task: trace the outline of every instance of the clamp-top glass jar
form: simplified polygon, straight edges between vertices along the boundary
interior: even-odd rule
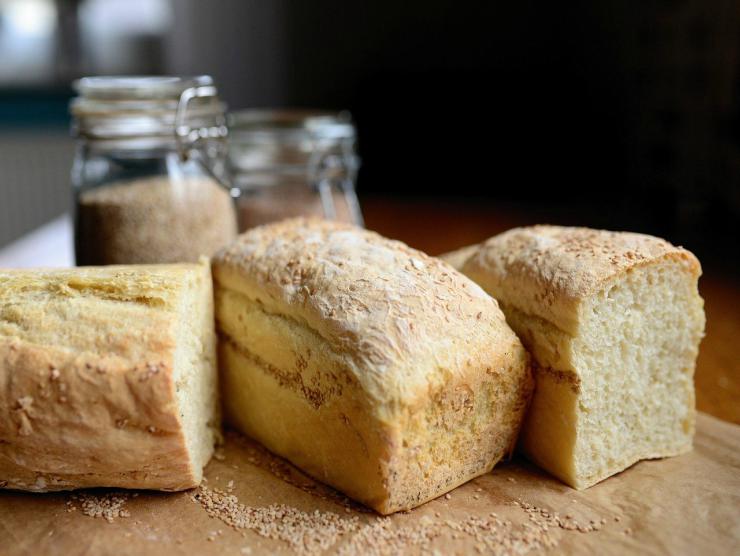
[[[229,114],[229,165],[232,183],[235,187],[237,211],[240,231],[272,221],[294,216],[317,216],[362,225],[362,217],[355,192],[355,180],[359,164],[355,151],[356,132],[348,113],[335,114],[301,110],[248,110]]]
[[[210,77],[163,77],[86,77],[74,83],[79,96],[72,101],[73,131],[79,141],[72,174],[76,203],[75,247],[78,265],[179,262],[196,261],[200,255],[209,256],[236,236],[236,216],[229,188],[224,183],[224,165],[226,157],[226,135],[225,108]]]

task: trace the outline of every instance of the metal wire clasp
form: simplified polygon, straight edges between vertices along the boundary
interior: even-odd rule
[[[217,97],[217,89],[213,86],[207,85],[187,88],[181,93],[177,107],[175,118],[175,131],[177,150],[181,160],[185,161],[190,158],[193,147],[200,141],[211,139],[222,140],[229,134],[224,113],[217,115],[215,125],[208,127],[198,127],[192,128],[187,122],[189,103],[196,98]]]

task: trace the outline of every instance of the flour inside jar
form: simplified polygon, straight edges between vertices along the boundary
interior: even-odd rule
[[[195,262],[202,255],[209,256],[236,237],[236,216],[232,200],[227,190],[213,179],[206,177],[184,177],[157,176],[113,183],[79,193],[77,208],[77,261],[79,265],[132,264]]]

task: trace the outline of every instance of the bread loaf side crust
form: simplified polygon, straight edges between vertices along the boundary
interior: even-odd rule
[[[0,487],[41,492],[101,486],[169,490],[180,490],[197,486],[202,476],[201,461],[196,466],[188,453],[177,402],[173,360],[176,343],[177,309],[185,280],[196,273],[208,277],[207,265],[171,265],[164,267],[113,267],[66,270],[0,271]]]
[[[236,386],[225,390],[226,412],[240,428],[315,476],[385,514],[413,507],[489,470],[514,442],[532,385],[527,354],[507,324],[495,301],[450,266],[402,244],[350,226],[318,220],[296,219],[252,230],[216,256],[212,267],[216,284],[216,312],[224,363],[224,383]],[[253,393],[243,400],[230,400],[239,386]],[[242,302],[247,309],[241,317],[229,309]],[[448,424],[453,417],[460,419],[457,427]],[[497,387],[504,393],[492,400]],[[280,426],[268,426],[279,419]]]

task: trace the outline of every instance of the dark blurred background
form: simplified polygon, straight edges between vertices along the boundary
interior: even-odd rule
[[[358,185],[361,202],[374,207],[383,199],[404,197],[394,218],[419,218],[412,200],[454,211],[470,210],[525,215],[526,219],[641,231],[657,234],[694,249],[703,258],[734,269],[740,235],[740,3],[736,0],[647,0],[638,3],[613,0],[580,3],[416,0],[400,2],[198,0],[0,0],[0,246],[70,208],[69,173],[73,149],[67,112],[71,80],[86,74],[211,73],[230,107],[299,106],[351,110],[357,123],[362,164]]]

